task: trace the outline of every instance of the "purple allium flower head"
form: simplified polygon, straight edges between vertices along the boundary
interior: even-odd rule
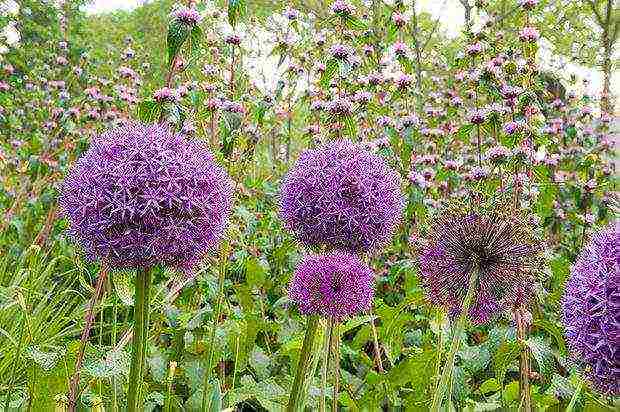
[[[295,233],[298,239],[307,246],[325,245],[332,249],[342,249],[356,251],[369,251],[374,250],[388,242],[400,221],[404,200],[401,190],[401,180],[397,173],[391,169],[382,157],[366,150],[360,145],[347,140],[336,140],[320,147],[303,152],[293,168],[289,172],[283,184],[281,192],[281,207],[280,214],[287,228]]]
[[[392,20],[395,25],[395,26],[400,28],[406,25],[407,21],[407,19],[403,14],[396,12],[392,15]]]
[[[284,12],[283,14],[288,20],[293,21],[298,19],[300,15],[299,11],[293,8],[288,7]]]
[[[566,332],[567,341],[573,355],[581,361],[586,368],[586,374],[596,389],[602,393],[613,396],[620,396],[620,221],[615,221],[602,231],[596,234],[582,251],[572,268],[563,299],[563,322]]]
[[[228,44],[232,45],[237,46],[241,44],[241,37],[238,35],[234,34],[230,34],[226,36],[225,41]]]
[[[108,131],[94,140],[88,150],[76,163],[63,183],[59,203],[70,224],[69,233],[84,249],[90,259],[106,259],[113,268],[143,268],[161,264],[175,267],[193,265],[213,246],[223,234],[232,205],[232,185],[225,171],[215,163],[212,155],[202,142],[174,134],[164,125],[143,125],[135,123]]]
[[[496,146],[492,147],[487,151],[486,156],[491,162],[496,163],[500,163],[506,161],[512,154],[511,150],[501,145]]]
[[[538,244],[530,229],[518,212],[502,212],[500,208],[482,207],[475,212],[461,206],[452,205],[436,217],[424,244],[419,253],[418,259],[427,297],[432,303],[446,307],[452,316],[458,315],[468,287],[469,280],[473,270],[477,267],[478,275],[474,297],[469,312],[469,317],[474,323],[481,324],[489,320],[504,308],[515,303],[516,299],[523,298],[523,285],[531,282],[530,272],[536,268],[538,260]]]
[[[413,81],[413,77],[405,73],[399,73],[396,75],[395,82],[396,84],[399,89],[406,89],[410,87]]]
[[[406,57],[408,53],[408,49],[407,45],[403,42],[402,41],[398,41],[393,44],[393,52],[396,57]]]
[[[301,313],[305,315],[317,315],[321,317],[342,320],[362,313],[370,309],[373,296],[373,284],[374,276],[372,270],[355,255],[342,252],[333,252],[325,255],[314,255],[306,256],[300,263],[295,272],[289,288],[289,298],[298,306]]]
[[[202,17],[196,9],[185,6],[181,6],[172,13],[172,18],[190,26],[198,24],[201,21]]]
[[[513,134],[522,128],[522,124],[518,122],[514,121],[510,121],[505,124],[504,125],[503,129],[506,134],[511,135]]]

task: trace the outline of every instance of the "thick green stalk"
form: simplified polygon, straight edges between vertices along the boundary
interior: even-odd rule
[[[134,328],[132,348],[132,358],[130,371],[128,397],[127,398],[127,412],[135,412],[140,409],[137,404],[139,401],[139,389],[142,383],[143,368],[145,349],[146,337],[148,330],[149,292],[151,280],[151,273],[150,269],[140,269],[137,273],[135,283],[136,288],[134,307]]]
[[[221,312],[221,308],[224,292],[224,284],[226,271],[227,253],[223,253],[226,258],[224,258],[219,269],[218,284],[218,294],[216,304],[216,309],[214,313],[209,339],[209,345],[207,355],[207,361],[204,381],[203,383],[202,412],[208,412],[211,397],[207,390],[211,376],[215,339],[215,335]]]
[[[332,318],[332,355],[333,363],[332,361],[334,384],[333,388],[332,405],[332,412],[338,412],[339,396],[339,390],[340,368],[340,334],[339,321]]]
[[[308,363],[314,344],[314,340],[318,326],[318,317],[313,316],[308,318],[305,335],[300,355],[295,378],[292,389],[290,394],[289,401],[287,408],[287,412],[298,412],[298,407],[303,396],[302,391],[306,377],[306,373],[308,368]]]
[[[450,400],[452,394],[451,385],[455,357],[460,345],[461,336],[465,328],[468,313],[476,288],[478,277],[478,268],[474,267],[471,272],[467,291],[459,317],[457,321],[453,335],[451,347],[446,359],[446,363],[443,370],[439,385],[434,395],[431,411],[435,412],[439,412],[445,392]]]
[[[327,379],[329,363],[333,330],[331,322],[329,322],[325,329],[325,335],[323,351],[323,358],[321,380],[321,395],[319,411],[322,412],[326,412],[326,397]]]

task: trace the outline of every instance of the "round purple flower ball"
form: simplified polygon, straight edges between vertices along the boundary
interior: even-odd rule
[[[573,355],[583,363],[588,377],[595,389],[606,395],[620,396],[620,221],[616,221],[602,231],[596,234],[582,251],[572,268],[563,299],[563,323],[565,328],[567,341]]]
[[[82,247],[91,260],[103,259],[113,268],[148,268],[158,264],[174,267],[191,267],[222,237],[232,205],[232,184],[226,172],[217,164],[205,144],[172,132],[164,125],[145,125],[134,123],[107,132],[94,139],[90,147],[72,168],[62,185],[59,204],[69,221],[69,233]]]
[[[496,211],[490,208],[478,208],[474,211],[457,204],[440,213],[434,220],[419,252],[418,259],[422,280],[428,300],[432,303],[446,308],[453,317],[458,316],[467,292],[469,282],[473,272],[477,268],[478,274],[474,295],[468,314],[471,321],[476,324],[483,324],[511,306],[527,303],[530,297],[533,280],[532,274],[539,265],[539,245],[530,226],[518,211],[500,212],[506,208],[498,207]]]
[[[375,250],[389,242],[400,221],[404,205],[400,176],[390,168],[382,157],[367,150],[361,145],[344,139],[334,141],[317,148],[304,151],[285,179],[281,191],[280,215],[287,229],[293,231],[299,241],[308,246],[325,246],[331,249],[340,249],[366,252]]]
[[[312,315],[339,320],[354,316],[369,310],[373,296],[373,286],[374,276],[372,270],[356,256],[348,253],[340,252],[333,252],[326,255],[310,255],[302,259],[295,272],[289,288],[289,299],[298,306],[301,313],[305,315]]]

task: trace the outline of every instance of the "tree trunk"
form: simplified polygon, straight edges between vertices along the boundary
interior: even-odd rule
[[[603,30],[601,41],[603,50],[603,60],[602,64],[603,80],[603,87],[601,95],[600,108],[602,113],[609,113],[613,112],[613,108],[611,106],[611,92],[610,88],[611,66],[611,55],[612,31],[613,29],[612,24],[611,13],[613,5],[611,0],[607,0],[605,15],[602,28]]]

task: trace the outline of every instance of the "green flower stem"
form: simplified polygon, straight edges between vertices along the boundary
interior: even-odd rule
[[[312,377],[315,376],[317,371],[319,362],[323,357],[322,347],[325,336],[327,332],[327,326],[320,322],[318,332],[318,336],[314,339],[318,342],[312,350],[314,354],[311,363],[308,376]],[[312,379],[307,379],[302,389],[303,393],[308,393],[309,390],[312,383]],[[302,396],[299,405],[299,410],[304,411],[305,409],[307,398]]]
[[[209,383],[211,376],[216,331],[220,316],[224,292],[224,285],[226,270],[226,265],[228,257],[228,252],[223,254],[223,257],[219,268],[218,281],[218,293],[216,303],[216,307],[213,318],[209,339],[209,345],[207,353],[207,359],[205,375],[203,385],[203,393],[201,409],[204,412],[208,412],[211,398],[208,392]]]
[[[145,356],[146,338],[148,331],[149,294],[151,279],[151,273],[150,269],[140,269],[137,273],[135,283],[136,292],[134,306],[134,328],[132,348],[132,357],[129,380],[129,387],[127,401],[127,412],[135,412],[140,409],[138,406],[139,398],[139,389],[142,383],[143,371],[143,365]]]
[[[460,345],[461,336],[465,328],[468,313],[476,288],[478,277],[478,268],[473,268],[470,277],[467,291],[459,317],[457,321],[453,335],[451,347],[446,359],[446,363],[444,367],[438,387],[434,395],[431,411],[435,412],[439,412],[444,395],[447,392],[448,399],[451,399],[452,393],[451,384],[455,357]]]
[[[325,337],[324,341],[323,354],[322,371],[320,408],[319,407],[320,412],[326,412],[326,397],[327,379],[329,360],[330,356],[331,344],[333,328],[332,328],[331,322],[325,327]]]
[[[526,342],[527,335],[526,327],[523,316],[523,308],[520,307],[515,310],[515,314],[517,330],[517,337],[522,347],[520,358],[520,382],[519,382],[521,402],[523,406],[521,410],[525,412],[531,412],[532,410],[529,378],[530,372],[530,366],[529,351]]]
[[[338,408],[340,369],[340,334],[339,321],[332,318],[332,346],[333,372],[334,384],[333,388],[332,405],[332,411],[337,412]]]
[[[306,373],[308,368],[308,362],[314,345],[314,341],[319,322],[317,316],[313,316],[308,318],[305,335],[300,355],[295,378],[292,389],[290,394],[289,401],[287,408],[287,412],[298,412],[300,401],[303,396],[302,391],[306,377]]]

